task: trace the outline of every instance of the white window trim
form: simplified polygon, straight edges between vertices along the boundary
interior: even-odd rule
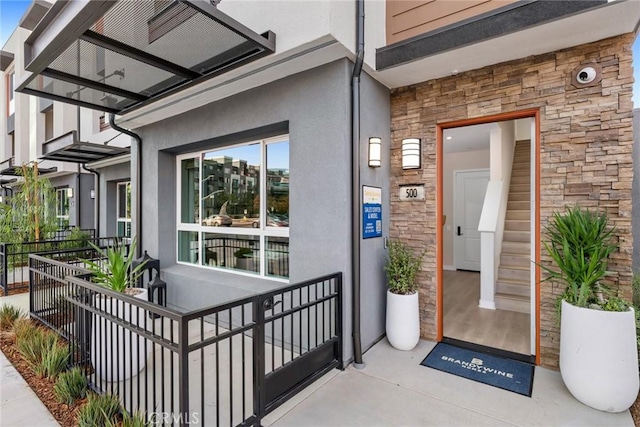
[[[70,209],[70,202],[68,197],[67,196],[67,189],[66,187],[64,188],[56,188],[56,217],[58,221],[58,225],[59,224],[61,219],[66,221],[68,226],[69,225]],[[60,198],[59,194],[64,194],[64,196],[67,200],[67,207],[68,211],[66,215],[60,215]]]
[[[122,182],[118,182],[116,188],[116,232],[117,234],[119,222],[125,223],[125,231],[126,229],[126,225],[131,223],[131,217],[120,217],[120,187],[125,187],[126,192],[126,185],[131,185],[131,181],[124,181]],[[121,237],[126,237],[125,235]],[[125,211],[126,213],[126,206]],[[125,199],[126,201],[126,196]]]
[[[256,277],[285,283],[289,283],[289,279],[266,275],[265,265],[266,237],[289,237],[289,227],[274,227],[266,225],[267,209],[267,152],[266,147],[270,144],[286,142],[290,143],[289,134],[284,134],[276,137],[254,140],[248,142],[229,145],[222,147],[212,147],[207,149],[176,156],[176,245],[175,249],[176,263],[189,266],[214,270],[243,276]],[[203,169],[201,164],[202,154],[216,150],[229,149],[260,143],[260,209],[259,228],[209,227],[194,223],[181,223],[182,208],[181,161],[187,159],[197,159],[199,163],[199,185],[201,185]],[[202,248],[202,233],[217,234],[230,234],[252,236],[258,236],[260,244],[260,263],[258,275],[231,268],[223,268],[215,266],[209,266],[202,263],[202,257],[199,257],[199,263],[195,264],[179,260],[179,241],[178,234],[182,231],[198,232],[198,248]]]

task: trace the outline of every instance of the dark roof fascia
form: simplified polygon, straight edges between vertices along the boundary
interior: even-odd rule
[[[52,4],[46,1],[42,0],[34,0],[30,5],[19,21],[19,26],[28,30],[32,31],[47,13],[52,6]]]
[[[565,18],[608,5],[608,0],[583,0],[561,1],[522,0],[489,12],[381,48],[376,50],[376,70],[381,71],[420,59],[516,32]]]
[[[10,52],[6,51],[0,51],[0,71],[5,72],[8,67],[13,63],[14,59],[14,54]]]
[[[80,141],[78,140],[76,131],[72,131],[59,137],[54,138],[44,143],[42,149],[43,153],[40,159],[47,160],[70,162],[75,163],[87,163],[105,160],[105,159],[130,153],[130,148],[111,146]],[[99,148],[98,152],[94,148]]]

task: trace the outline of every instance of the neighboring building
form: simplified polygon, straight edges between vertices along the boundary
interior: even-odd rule
[[[131,202],[119,192],[118,205],[144,250],[160,259],[172,306],[189,310],[339,271],[344,273],[344,337],[353,336],[352,303],[360,300],[361,342],[365,350],[384,335],[385,279],[383,269],[386,238],[399,238],[427,252],[420,280],[422,336],[429,339],[454,338],[501,349],[545,365],[557,366],[558,336],[554,302],[559,290],[541,279],[539,264],[550,262],[540,249],[541,231],[553,211],[575,204],[606,210],[617,229],[620,251],[611,258],[612,284],[624,298],[631,295],[632,72],[630,51],[640,19],[640,3],[632,1],[542,1],[434,2],[367,1],[362,74],[358,74],[357,1],[278,2],[223,0],[217,8],[207,2],[58,2],[25,42],[29,74],[16,80],[18,91],[118,114],[117,125],[131,130],[141,138],[131,148]],[[361,186],[380,187],[382,196],[381,238],[362,238]],[[381,137],[384,146],[379,167],[368,167],[369,137]],[[233,260],[233,252],[247,247],[254,256],[251,267]],[[101,183],[101,211],[114,203]],[[352,360],[355,346],[345,341],[345,360]]]

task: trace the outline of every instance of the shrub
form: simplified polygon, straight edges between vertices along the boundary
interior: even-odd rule
[[[77,399],[81,399],[86,397],[88,386],[87,378],[82,370],[78,367],[75,367],[70,370],[59,375],[54,386],[54,391],[57,398],[60,402],[70,405]]]
[[[58,337],[53,332],[47,331],[37,327],[34,327],[32,331],[30,331],[22,338],[17,340],[17,348],[22,355],[34,369],[42,360],[45,351],[58,343]]]
[[[117,425],[117,418],[121,411],[120,401],[115,396],[108,394],[99,395],[95,394],[90,394],[87,402],[78,412],[78,418],[77,423],[79,427],[106,427],[110,425]]]
[[[122,419],[121,423],[110,421],[105,427],[147,427],[151,425],[151,423],[147,421],[143,413],[137,412],[132,415],[125,411],[123,411]]]
[[[24,316],[24,315],[21,309],[8,304],[4,304],[0,309],[0,330],[10,330],[17,319]]]
[[[400,241],[389,241],[388,256],[384,268],[387,275],[389,289],[392,293],[404,295],[416,293],[418,287],[415,279],[417,274],[421,267],[426,251],[422,251],[418,256],[407,245]]]
[[[38,333],[38,328],[34,325],[30,319],[23,317],[16,320],[13,324],[13,328],[12,328],[17,340],[24,340],[28,337],[34,334]]]
[[[60,249],[65,249],[84,248],[89,246],[89,242],[91,238],[91,234],[87,231],[81,229],[77,227],[73,227],[60,245]]]
[[[59,374],[65,370],[70,357],[70,353],[68,347],[62,344],[57,340],[48,343],[48,347],[43,348],[41,361],[33,367],[35,374],[41,377],[46,377],[50,379],[55,379]]]

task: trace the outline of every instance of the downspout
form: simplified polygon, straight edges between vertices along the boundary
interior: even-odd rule
[[[352,138],[352,163],[351,167],[352,179],[352,263],[352,314],[354,358],[354,368],[361,369],[365,367],[362,357],[361,330],[361,301],[360,294],[361,290],[360,275],[360,79],[364,58],[364,0],[356,0],[356,57],[351,80],[351,86],[352,94],[351,98]]]
[[[114,129],[132,137],[136,142],[137,164],[135,168],[136,184],[136,223],[137,238],[136,257],[140,257],[142,253],[143,242],[142,233],[142,208],[141,200],[142,196],[141,192],[142,188],[142,176],[141,172],[142,166],[142,157],[141,146],[142,140],[139,135],[131,131],[118,126],[115,122],[115,115],[110,112],[109,119],[110,126]]]
[[[83,169],[95,175],[97,179],[97,185],[94,185],[94,220],[96,232],[96,236],[94,237],[101,238],[100,231],[100,173],[97,171],[86,166],[86,162],[81,165]]]

